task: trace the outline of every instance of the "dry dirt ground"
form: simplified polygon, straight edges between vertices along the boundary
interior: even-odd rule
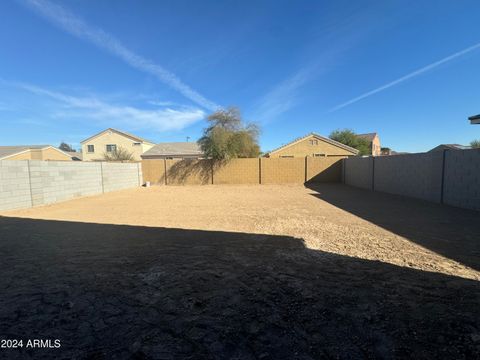
[[[62,348],[49,350],[27,349],[8,350],[0,348],[0,357],[90,359],[132,358],[143,359],[315,359],[409,358],[422,359],[445,358],[480,358],[480,213],[336,185],[311,186],[178,186],[141,188],[74,200],[49,206],[0,214],[0,339],[61,339]]]

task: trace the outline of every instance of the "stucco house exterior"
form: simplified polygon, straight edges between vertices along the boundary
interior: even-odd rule
[[[60,149],[50,145],[21,145],[17,146],[0,146],[0,160],[32,160],[71,161],[76,160],[69,154],[65,152]]]
[[[307,135],[294,140],[266,154],[265,157],[276,158],[294,158],[298,157],[341,156],[354,156],[358,154],[358,150],[331,139],[315,133],[311,133]]]
[[[122,148],[133,154],[134,161],[140,161],[142,154],[156,145],[152,142],[126,132],[111,128],[109,128],[86,139],[81,142],[82,148],[82,153],[83,161],[89,161],[102,160],[105,153],[113,152],[117,149]]]
[[[199,145],[195,142],[172,142],[168,143],[159,143],[143,154],[141,156],[142,159],[197,159],[203,157],[203,153]]]
[[[377,133],[368,133],[364,134],[357,134],[357,136],[366,140],[370,142],[371,152],[372,153],[368,155],[376,156],[378,156],[382,155],[381,152],[381,146],[379,137]]]

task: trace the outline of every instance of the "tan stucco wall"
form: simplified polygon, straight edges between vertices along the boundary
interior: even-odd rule
[[[134,145],[134,143],[139,142],[129,138],[112,131],[113,132],[106,132],[82,144],[82,148],[83,160],[86,161],[99,160],[103,159],[107,144],[113,144],[120,148],[120,147],[125,149],[133,154],[134,160],[138,161],[142,160],[141,159],[140,155],[145,151],[149,149],[155,145],[153,144],[145,143],[138,145]],[[95,153],[87,153],[87,145],[94,145],[95,149]]]
[[[71,157],[64,154],[52,148],[48,148],[46,149],[32,149],[27,151],[5,159],[6,160],[47,160],[68,161],[72,161]]]
[[[372,143],[372,154],[373,156],[377,156],[381,155],[381,147],[380,140],[378,135],[376,135],[373,140]]]
[[[315,154],[324,154],[328,156],[336,156],[345,155],[350,156],[355,155],[352,153],[344,149],[331,144],[319,138],[312,135],[296,143],[274,152],[275,153],[271,153],[269,157],[274,158],[289,156],[298,157],[315,156]],[[317,140],[318,145],[314,145],[310,144],[310,140]]]
[[[25,151],[27,152],[21,153],[7,158],[4,160],[32,160],[31,156],[31,152],[29,151]]]
[[[68,161],[73,161],[71,157],[56,150],[52,148],[48,148],[41,151],[42,155],[42,160],[49,160]]]

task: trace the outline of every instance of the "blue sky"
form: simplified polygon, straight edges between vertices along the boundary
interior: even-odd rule
[[[312,131],[325,135],[338,128],[350,128],[357,132],[378,132],[383,145],[399,151],[425,151],[441,143],[467,144],[475,138],[480,138],[480,127],[471,126],[466,118],[480,112],[480,29],[478,25],[479,1],[473,0],[306,1],[206,1],[163,1],[13,0],[0,2],[0,144],[58,144],[61,140],[78,147],[80,140],[108,127],[129,131],[157,142],[194,140],[201,135],[206,116],[216,108],[232,105],[239,106],[246,120],[256,122],[262,127],[261,144],[263,150],[272,149]]]

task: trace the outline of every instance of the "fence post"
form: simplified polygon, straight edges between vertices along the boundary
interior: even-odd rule
[[[141,163],[137,162],[137,172],[138,184],[139,188],[141,186],[140,173],[140,164]]]
[[[305,159],[305,165],[304,180],[305,184],[307,181],[307,179],[308,175],[307,177],[308,165],[308,156],[306,156]]]
[[[262,171],[261,162],[262,158],[260,156],[259,159],[259,184],[262,184],[261,177],[262,179]]]
[[[440,200],[440,204],[443,204],[444,202],[444,186],[445,178],[444,180],[445,174],[446,155],[447,149],[445,149],[443,150],[442,161],[442,166],[441,181]]]
[[[28,175],[29,183],[30,198],[31,202],[31,207],[35,206],[34,205],[33,202],[32,185],[32,181],[30,167],[30,160],[27,160]]]
[[[101,174],[101,179],[102,189],[102,193],[106,192],[104,190],[104,180],[103,165],[103,161],[100,162]]]
[[[165,185],[168,185],[167,180],[167,173],[166,158],[164,158],[164,181]]]
[[[372,191],[375,191],[375,158],[376,157],[372,156]]]
[[[216,161],[212,159],[210,160],[211,168],[211,183],[213,186],[214,182],[214,161]]]

